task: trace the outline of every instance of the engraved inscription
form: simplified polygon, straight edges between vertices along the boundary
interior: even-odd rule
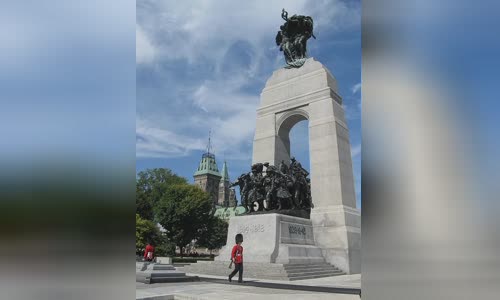
[[[248,225],[239,225],[238,228],[238,232],[243,234],[247,233],[251,233],[264,232],[265,230],[265,228],[263,224],[250,224]]]
[[[289,234],[293,234],[304,235],[305,237],[306,233],[306,228],[303,226],[301,226],[289,224],[288,228],[289,230]]]

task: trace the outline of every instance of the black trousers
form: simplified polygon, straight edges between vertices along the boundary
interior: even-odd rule
[[[238,272],[239,272],[239,277],[238,282],[242,282],[243,270],[243,263],[234,263],[235,267],[234,271],[228,276],[231,278]]]

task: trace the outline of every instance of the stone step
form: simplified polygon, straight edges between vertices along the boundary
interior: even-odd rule
[[[245,266],[244,272],[244,276],[249,277],[262,278],[274,280],[298,280],[333,276],[345,274],[346,273],[334,266],[327,263],[317,263],[315,264],[270,264],[266,266],[255,265],[249,264]],[[221,262],[209,264],[192,264],[190,267],[186,266],[183,271],[188,273],[218,275],[219,276],[226,276],[232,271],[228,268],[228,264]]]
[[[312,268],[321,268],[325,267],[334,268],[336,267],[327,263],[315,264],[288,264],[284,265],[280,264],[271,264],[264,266],[256,266],[250,263],[247,264],[244,263],[245,269],[255,269],[262,270],[260,269],[273,270],[303,269]],[[229,269],[227,264],[210,264],[212,265],[204,264],[191,264],[193,265],[183,267],[183,269],[197,268],[198,269],[214,268]]]
[[[288,272],[297,272],[318,271],[326,270],[335,271],[339,271],[341,270],[336,267],[325,263],[326,264],[316,265],[288,265],[284,266],[284,270]]]
[[[328,263],[323,262],[321,263],[316,263],[308,264],[304,263],[296,264],[272,264],[261,266],[267,270],[279,270],[298,269],[303,268],[305,269],[321,267],[331,267],[336,268]],[[205,269],[209,268],[211,269],[215,267],[228,269],[229,262],[227,263],[225,262],[215,261],[208,264],[202,264],[198,263],[183,267],[183,269],[188,270],[192,268],[201,269]],[[261,267],[245,265],[245,270],[249,270],[255,268],[259,268]]]
[[[316,268],[312,269],[298,269],[286,270],[285,272],[288,274],[293,274],[297,273],[302,274],[300,273],[317,272],[336,272],[341,271],[341,270],[334,268]]]
[[[328,265],[332,266],[329,264],[324,262],[322,263],[318,263],[308,264],[304,263],[298,264],[285,264],[282,266],[286,268],[289,267],[310,267],[323,266]]]
[[[157,283],[176,282],[182,282],[193,281],[197,281],[200,279],[195,277],[177,276],[171,276],[163,277],[165,276],[160,276],[158,277],[151,277],[150,283]]]
[[[153,270],[176,270],[176,268],[171,265],[166,265],[156,264],[153,266]]]
[[[274,273],[262,272],[258,274],[251,272],[244,272],[246,277],[251,277],[271,279],[278,280],[288,280],[291,278],[304,278],[304,276],[324,277],[333,276],[337,275],[344,274],[344,272],[337,270],[329,270],[327,271],[321,271],[301,272],[289,273],[285,272],[281,273]],[[228,276],[229,272],[224,273],[214,272],[199,272],[199,274],[208,274],[222,276]]]
[[[175,267],[172,265],[167,264],[149,263],[139,262],[137,263],[136,264],[136,271],[155,270],[175,270]]]
[[[157,272],[159,273],[154,272],[153,273],[149,273],[151,274],[151,278],[162,277],[173,277],[182,276],[186,276],[185,273],[181,272]]]
[[[303,270],[310,269],[326,268],[331,269],[337,269],[336,267],[328,264],[324,264],[320,265],[302,266],[296,266],[290,265],[284,266],[284,269],[287,270],[300,270],[305,269]]]
[[[288,277],[302,276],[315,275],[334,274],[343,273],[343,272],[339,270],[340,271],[323,270],[325,271],[317,271],[299,272],[289,272],[287,273]]]
[[[292,264],[309,264],[307,263],[314,264],[324,264],[325,262],[323,258],[317,258],[319,259],[311,258],[305,259],[301,258],[297,259],[291,258],[289,259]]]
[[[317,278],[328,277],[332,276],[345,275],[345,272],[338,272],[340,273],[324,274],[308,275],[289,277],[288,280],[292,281],[299,280],[312,279]]]
[[[285,269],[286,272],[302,272],[319,271],[339,271],[341,270],[335,267],[316,267],[314,268],[299,268]]]
[[[271,269],[263,270],[251,269],[248,268],[244,269],[244,274],[248,274],[248,276],[255,274],[257,278],[259,273],[264,273],[268,275],[282,276],[286,276],[287,272],[286,270],[282,269]],[[225,275],[230,273],[232,269],[225,268],[227,269],[219,269],[213,268],[215,269],[205,268],[196,269],[192,268],[194,269],[184,270],[184,271],[188,273],[212,274],[215,275]]]
[[[331,273],[340,273],[344,271],[338,270],[310,270],[308,271],[290,272],[286,272],[287,276],[295,276],[312,274],[316,274]]]

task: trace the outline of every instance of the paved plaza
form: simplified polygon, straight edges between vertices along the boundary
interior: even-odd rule
[[[160,300],[173,299],[273,299],[331,299],[348,300],[360,299],[359,295],[353,294],[325,292],[318,292],[307,290],[300,290],[303,286],[325,288],[356,289],[360,289],[360,274],[327,277],[314,279],[291,281],[285,281],[261,280],[253,278],[245,278],[245,283],[239,284],[233,281],[233,283],[227,283],[226,278],[219,276],[211,276],[195,274],[186,274],[191,276],[198,275],[202,280],[198,282],[188,282],[170,283],[148,284],[136,283],[136,299]],[[258,286],[266,284],[274,284],[277,286],[289,285],[289,288],[273,288]]]

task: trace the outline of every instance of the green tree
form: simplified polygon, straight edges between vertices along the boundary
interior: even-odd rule
[[[200,237],[197,241],[198,246],[207,248],[212,254],[212,250],[219,249],[226,244],[227,239],[228,225],[226,221],[214,216],[213,215],[209,222],[207,227],[201,232]]]
[[[171,170],[163,168],[156,168],[154,169],[149,169],[138,173],[136,181],[136,211],[143,219],[154,220],[154,207],[162,197],[169,186],[188,183],[185,178],[175,175]]]
[[[184,184],[169,186],[155,207],[155,214],[158,221],[166,231],[167,238],[179,247],[182,255],[184,251],[185,246],[193,240],[198,239],[203,231],[206,230],[208,224],[212,216],[211,211],[211,202],[208,194],[196,186]]]
[[[141,218],[139,214],[136,214],[136,253],[140,253],[144,251],[145,247],[148,242],[151,242],[156,245],[161,245],[164,241],[162,234],[154,222]]]
[[[165,236],[164,236],[161,244],[158,244],[156,248],[155,246],[155,255],[158,256],[175,256],[175,252],[176,246],[173,242],[169,241],[167,237]]]

